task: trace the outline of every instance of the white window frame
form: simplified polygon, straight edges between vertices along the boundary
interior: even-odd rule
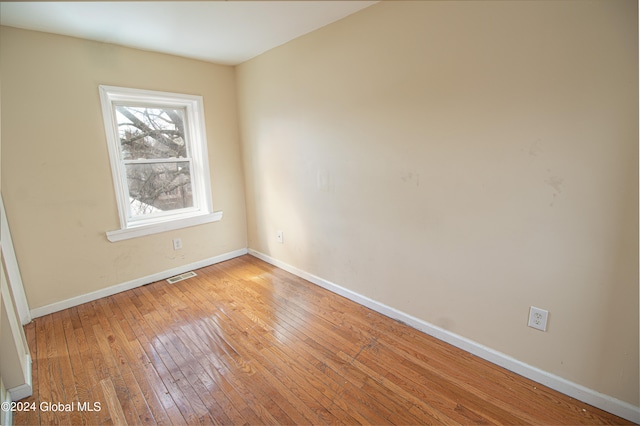
[[[200,96],[100,85],[99,89],[105,129],[109,152],[116,198],[118,206],[121,229],[107,232],[107,238],[112,242],[220,220],[223,212],[213,212],[211,194],[203,100]],[[138,105],[146,107],[156,107],[185,109],[185,131],[191,159],[191,181],[193,197],[193,207],[139,217],[133,217],[129,206],[130,202],[125,163],[122,157],[115,107],[115,105]]]

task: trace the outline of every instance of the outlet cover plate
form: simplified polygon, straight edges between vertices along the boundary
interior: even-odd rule
[[[547,323],[549,311],[532,306],[531,305],[529,316],[528,326],[542,331],[546,331],[547,327]]]

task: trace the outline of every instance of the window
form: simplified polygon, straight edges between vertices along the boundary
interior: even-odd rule
[[[196,96],[105,86],[100,86],[100,94],[121,225],[121,229],[107,232],[108,240],[113,241],[220,220],[222,212],[213,213],[210,191],[206,136],[204,125],[204,115],[202,97]]]

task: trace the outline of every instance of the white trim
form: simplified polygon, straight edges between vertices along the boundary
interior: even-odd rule
[[[203,96],[102,85],[98,86],[114,185],[118,207],[121,227],[124,232],[140,223],[162,223],[168,218],[179,219],[186,216],[199,216],[213,213],[213,208],[211,194],[208,149],[205,121]],[[116,104],[138,104],[142,106],[170,107],[185,108],[185,139],[189,153],[188,158],[173,159],[173,161],[185,161],[190,164],[193,207],[166,212],[159,215],[146,215],[142,217],[134,217],[130,209],[130,199],[125,162],[122,157],[117,118],[114,109]]]
[[[111,242],[115,242],[119,241],[172,230],[208,223],[219,221],[222,219],[223,211],[213,212],[213,213],[183,218],[178,220],[174,219],[166,222],[150,224],[122,229],[115,230],[106,232],[107,239]]]
[[[432,324],[333,283],[252,249],[248,249],[249,254],[332,292],[338,294],[384,315],[402,322],[416,329],[513,372],[528,378],[569,396],[633,422],[640,423],[640,408],[626,402],[585,387],[525,363],[514,358]]]
[[[58,302],[31,310],[31,317],[36,318],[76,306],[105,297],[161,280],[195,269],[201,268],[225,261],[246,254],[248,249],[244,248],[192,263],[126,282]]]
[[[32,363],[31,356],[28,354],[25,355],[26,359],[27,377],[27,382],[23,384],[13,388],[7,390],[7,393],[11,395],[11,399],[14,401],[18,401],[24,398],[31,396],[33,392],[32,381]]]
[[[31,320],[29,308],[15,252],[2,197],[0,195],[0,238],[2,250],[2,256],[4,256],[7,277],[10,286],[18,316],[22,325],[28,324]]]
[[[11,395],[12,400],[17,401],[21,399],[26,398],[32,395],[32,388],[30,384],[23,384],[19,386],[8,390],[7,392]]]
[[[11,410],[1,410],[0,408],[0,424],[5,425],[12,425],[13,423],[13,411]],[[6,405],[10,407],[12,402],[13,402],[11,395],[11,394],[8,390],[6,391],[5,400],[2,402]]]

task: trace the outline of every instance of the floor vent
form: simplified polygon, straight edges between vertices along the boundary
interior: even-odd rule
[[[185,273],[168,278],[166,281],[171,284],[188,279],[197,275],[195,272],[191,271]]]

